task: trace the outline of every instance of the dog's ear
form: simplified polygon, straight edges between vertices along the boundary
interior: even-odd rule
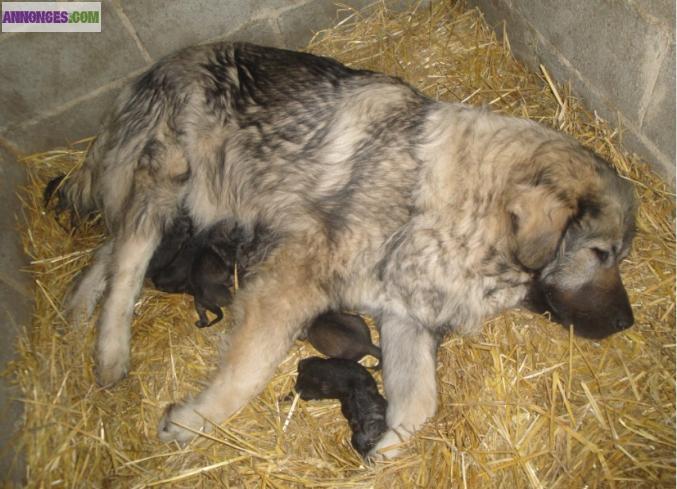
[[[545,186],[518,185],[514,190],[507,207],[509,214],[513,238],[513,253],[520,264],[530,270],[538,270],[542,268],[554,258],[561,239],[568,223],[576,210],[574,205],[567,205],[561,197]]]

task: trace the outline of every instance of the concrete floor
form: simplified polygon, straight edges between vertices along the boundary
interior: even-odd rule
[[[8,362],[14,358],[16,350],[16,339],[19,328],[29,325],[33,298],[30,276],[20,270],[27,265],[27,259],[23,253],[17,229],[17,219],[20,215],[20,205],[14,191],[25,182],[25,174],[22,167],[12,155],[0,148],[0,207],[3,211],[0,215],[0,234],[0,336],[2,343],[0,350],[0,371],[5,371]],[[23,473],[22,455],[17,452],[14,438],[19,427],[22,410],[22,405],[17,399],[19,395],[18,391],[8,383],[8,379],[0,376],[0,482],[0,487],[7,483],[21,484]]]

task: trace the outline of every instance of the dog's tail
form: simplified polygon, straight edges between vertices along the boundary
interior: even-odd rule
[[[88,216],[97,210],[97,205],[94,198],[93,187],[93,177],[90,165],[85,164],[79,168],[68,174],[62,174],[50,180],[47,184],[43,192],[43,203],[48,209],[52,200],[56,201],[54,208],[58,214],[64,211],[71,211],[76,219],[81,219]]]

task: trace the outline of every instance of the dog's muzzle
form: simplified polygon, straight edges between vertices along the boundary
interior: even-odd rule
[[[530,310],[540,313],[549,312],[553,320],[567,327],[573,325],[575,333],[580,336],[593,339],[601,339],[629,328],[634,324],[634,315],[626,292],[617,269],[611,271],[604,279],[587,283],[575,290],[563,290],[551,285],[546,285],[535,282],[529,292],[525,304]]]

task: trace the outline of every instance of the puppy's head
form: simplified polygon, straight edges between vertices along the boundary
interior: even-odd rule
[[[359,430],[353,432],[351,439],[351,443],[355,449],[362,457],[366,457],[369,452],[373,449],[382,436],[388,429],[387,424],[385,420],[385,416],[381,417],[376,417],[364,420]]]
[[[590,338],[603,338],[630,327],[634,321],[632,310],[619,273],[619,264],[629,252],[634,232],[636,205],[631,185],[616,174],[607,164],[585,150],[575,148],[564,152],[569,159],[565,172],[544,171],[533,183],[519,188],[508,206],[511,223],[513,254],[515,260],[523,267],[531,271],[534,277],[525,305],[536,312],[549,311],[554,320],[566,326],[573,325],[575,334]],[[562,151],[554,151],[562,159]]]
[[[375,385],[354,388],[342,402],[342,412],[349,422],[352,432],[351,443],[361,456],[365,458],[388,429],[386,419],[387,401],[382,397]]]

